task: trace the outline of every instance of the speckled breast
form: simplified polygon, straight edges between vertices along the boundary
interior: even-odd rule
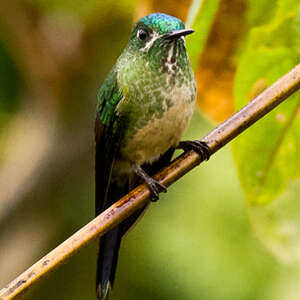
[[[184,40],[180,40],[178,45],[171,44],[166,46],[164,55],[160,52],[156,52],[149,50],[149,53],[141,53],[138,55],[122,57],[119,64],[118,77],[119,83],[124,95],[117,108],[119,114],[124,116],[127,120],[121,145],[120,152],[120,159],[127,162],[140,165],[146,162],[152,162],[157,159],[171,147],[176,145],[180,140],[182,135],[190,120],[193,113],[195,104],[196,88],[195,80],[184,47]],[[175,56],[179,49],[181,49],[180,56]]]
[[[193,114],[195,103],[195,88],[189,85],[183,85],[180,87],[175,87],[169,92],[166,91],[161,104],[161,115],[154,113],[152,118],[149,118],[149,109],[147,112],[148,106],[144,111],[145,116],[140,115],[139,119],[149,119],[144,126],[135,128],[131,130],[135,133],[129,138],[125,138],[126,142],[121,149],[121,155],[124,159],[136,164],[140,165],[146,162],[152,162],[157,159],[171,147],[177,145]],[[161,97],[159,97],[156,101],[160,101]],[[154,106],[158,103],[153,104]]]

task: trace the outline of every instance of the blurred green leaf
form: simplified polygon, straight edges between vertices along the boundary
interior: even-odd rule
[[[273,200],[286,188],[289,181],[300,177],[300,160],[296,158],[300,150],[299,92],[289,98],[286,102],[269,114],[235,141],[233,148],[235,157],[239,172],[242,185],[246,193],[248,201],[252,204],[265,204]],[[278,1],[277,12],[269,23],[263,26],[251,29],[248,48],[242,56],[236,76],[235,87],[235,95],[236,107],[240,108],[265,88],[287,72],[300,61],[299,29],[297,29],[297,20],[299,6],[291,5],[285,8],[285,15],[280,11],[284,0]]]
[[[296,93],[239,137],[233,144],[233,150],[241,181],[249,205],[248,210],[249,216],[255,233],[267,249],[281,261],[286,262],[300,261],[299,251],[300,247],[300,214],[298,196],[300,177],[300,162],[299,158],[300,144],[300,94]],[[240,108],[296,65],[300,60],[300,5],[293,1],[279,0],[270,20],[262,26],[254,27],[250,32],[248,46],[241,58],[235,81],[235,96],[236,108]],[[274,3],[270,3],[270,10],[274,10]],[[260,24],[261,19],[257,18],[256,22]],[[258,1],[251,1],[253,6]]]
[[[250,27],[256,26],[260,26],[269,22],[270,18],[272,18],[276,9],[276,1],[263,0],[259,1],[255,0],[251,0],[247,2],[249,2],[248,17],[248,22]]]
[[[187,49],[191,63],[194,70],[196,66],[208,36],[211,25],[219,4],[220,0],[194,0],[190,8],[187,19],[186,27],[190,27],[195,30],[195,33],[190,36],[187,40]]]
[[[300,259],[300,208],[299,204],[300,180],[291,180],[284,192],[277,197],[276,200],[265,206],[255,206],[249,207],[248,214],[254,230],[256,234],[268,250],[281,261],[285,263],[291,263],[296,266],[295,262],[299,263]]]

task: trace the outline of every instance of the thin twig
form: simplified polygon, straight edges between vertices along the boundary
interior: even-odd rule
[[[145,184],[143,184],[134,189],[105,211],[82,228],[61,244],[28,269],[4,288],[0,292],[0,300],[8,300],[14,298],[27,288],[77,251],[86,245],[93,239],[101,236],[134,212],[146,204],[149,200],[150,192]],[[300,88],[300,63],[297,66],[267,89],[247,105],[207,135],[201,140],[208,144],[212,153],[214,153],[278,105],[294,92]],[[153,177],[164,185],[169,186],[200,163],[201,159],[195,151],[190,151],[181,155],[177,158],[168,166]]]

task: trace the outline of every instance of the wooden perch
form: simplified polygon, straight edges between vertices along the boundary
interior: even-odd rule
[[[150,191],[144,183],[133,190],[86,225],[57,247],[37,262],[0,291],[0,300],[6,300],[13,299],[23,291],[60,264],[77,251],[89,243],[91,240],[101,236],[134,212],[145,205],[148,200],[149,202]],[[267,89],[244,107],[208,134],[202,140],[209,145],[212,154],[221,148],[251,125],[261,118],[278,105],[294,92],[300,88],[300,63],[297,66]],[[195,151],[190,151],[181,155],[177,158],[168,166],[153,177],[164,185],[169,186],[200,163],[201,159]]]

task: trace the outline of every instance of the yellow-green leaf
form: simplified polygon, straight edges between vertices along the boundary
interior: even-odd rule
[[[187,19],[186,26],[195,30],[195,31],[187,40],[187,49],[193,69],[195,69],[196,66],[208,35],[211,24],[212,24],[213,18],[217,10],[220,0],[194,0],[190,8]]]
[[[300,229],[299,191],[300,175],[300,92],[293,95],[282,104],[235,140],[233,144],[233,151],[241,183],[247,198],[250,219],[255,232],[267,249],[283,262],[300,262]],[[255,12],[258,0],[252,0],[250,10],[250,26],[260,25],[251,29],[247,47],[241,58],[236,76],[234,93],[237,110],[300,62],[300,2],[290,0],[280,0],[276,2],[262,1],[267,11],[267,21],[263,18],[264,14]]]
[[[296,159],[300,149],[300,141],[299,92],[289,98],[286,102],[269,114],[235,141],[233,148],[242,184],[250,204],[266,204],[282,193],[291,179],[300,178],[300,159]],[[252,29],[247,49],[241,59],[236,76],[235,87],[235,95],[236,107],[239,108],[246,104],[256,94],[257,83],[265,82],[266,88],[300,61],[300,54],[299,31],[297,31],[297,20],[298,10],[293,6],[285,15],[277,13],[270,23],[263,26]]]

